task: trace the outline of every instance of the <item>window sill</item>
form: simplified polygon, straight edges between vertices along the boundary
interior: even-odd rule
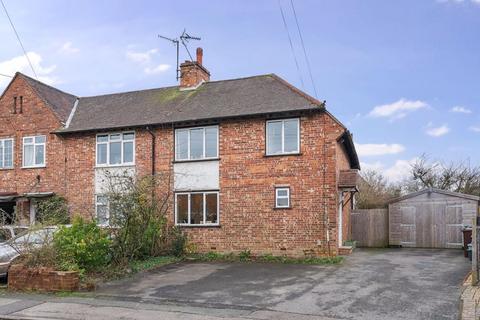
[[[4,168],[0,168],[0,171],[14,170],[14,167],[6,167]]]
[[[304,154],[300,153],[285,153],[281,154],[265,154],[264,157],[266,158],[273,157],[277,157],[294,156],[301,156]]]
[[[46,165],[41,165],[43,166],[22,166],[21,169],[39,169],[46,168]]]
[[[219,228],[222,226],[219,224],[203,224],[193,225],[179,224],[174,225],[181,228]]]
[[[173,163],[184,163],[197,162],[214,161],[218,161],[221,159],[218,157],[216,158],[211,158],[201,159],[183,160],[175,160],[171,162]]]
[[[274,207],[273,210],[290,210],[294,209],[290,206],[291,207]]]
[[[93,168],[114,168],[131,167],[135,167],[135,166],[134,162],[133,164],[123,164],[107,165],[97,165]]]

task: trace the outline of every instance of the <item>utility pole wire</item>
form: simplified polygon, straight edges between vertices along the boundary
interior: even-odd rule
[[[0,76],[11,78],[13,78],[13,76],[11,76],[4,74],[0,73]]]
[[[310,78],[311,80],[315,95],[315,98],[319,99],[318,98],[316,87],[313,77],[311,68],[310,64],[306,50],[302,34],[297,17],[296,11],[294,5],[293,0],[290,0],[291,5],[294,15],[297,28],[301,42],[305,59],[307,64],[308,69]]]
[[[280,0],[278,0],[278,3],[280,10],[284,26],[285,27],[289,42],[290,46],[294,59],[298,74],[299,74],[300,79],[303,91],[305,88],[305,87],[303,79],[298,62],[294,49],[292,41],[288,27],[285,17],[284,13]]]
[[[10,16],[4,3],[3,0],[0,0],[6,15],[14,32],[21,47],[26,58],[35,77],[38,81],[38,79],[37,75],[29,58],[23,44]]]

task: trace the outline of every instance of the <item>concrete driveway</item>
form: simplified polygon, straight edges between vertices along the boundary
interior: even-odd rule
[[[304,316],[310,318],[317,315],[319,319],[366,319],[370,320],[391,319],[458,319],[459,298],[461,283],[470,266],[460,250],[390,249],[366,250],[357,249],[354,254],[346,258],[342,265],[334,266],[321,266],[243,263],[183,263],[167,266],[151,272],[137,275],[133,278],[110,283],[101,287],[97,293],[102,296],[113,296],[118,299],[145,301],[151,301],[216,309],[250,310],[254,312],[273,312],[277,315],[284,314],[286,319],[300,319]]]

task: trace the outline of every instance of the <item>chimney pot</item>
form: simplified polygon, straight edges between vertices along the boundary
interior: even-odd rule
[[[199,65],[203,65],[203,49],[200,47],[199,46],[196,50],[196,60]]]

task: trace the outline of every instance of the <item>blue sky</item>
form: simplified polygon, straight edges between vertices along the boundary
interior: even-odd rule
[[[337,0],[309,1],[294,0],[310,61],[319,99],[326,100],[328,109],[353,132],[363,167],[380,169],[391,179],[399,179],[408,169],[410,162],[425,152],[434,160],[454,161],[469,160],[478,165],[480,153],[480,0],[416,0],[394,1],[375,0],[341,1]],[[64,90],[81,96],[172,85],[176,83],[174,70],[175,54],[172,44],[157,38],[157,34],[175,37],[185,28],[189,33],[203,37],[201,42],[191,44],[191,52],[198,45],[204,47],[204,64],[212,74],[212,80],[226,79],[266,73],[275,73],[302,89],[281,16],[277,0],[253,1],[44,1],[4,0],[40,79]],[[0,73],[12,74],[16,69],[31,75],[28,66],[4,13],[0,11]],[[303,89],[313,95],[289,0],[281,0],[305,84]],[[0,91],[8,84],[8,78],[0,77]]]

